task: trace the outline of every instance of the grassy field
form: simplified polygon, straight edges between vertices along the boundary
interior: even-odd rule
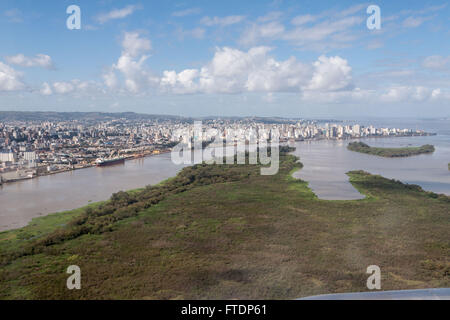
[[[327,293],[366,291],[367,266],[377,264],[382,270],[382,290],[440,287],[450,287],[450,197],[425,192],[420,188],[359,171],[349,173],[350,181],[367,198],[354,201],[327,201],[318,199],[303,181],[292,178],[292,173],[302,167],[294,156],[282,154],[279,173],[274,176],[261,176],[257,165],[231,165],[213,166],[199,165],[185,169],[176,177],[156,186],[131,193],[119,193],[107,202],[69,212],[36,219],[26,228],[0,233],[0,298],[6,299],[288,299]],[[67,267],[74,264],[80,266],[82,274],[82,290],[70,291],[66,288]]]
[[[425,145],[418,147],[391,148],[372,147],[362,142],[353,142],[348,145],[348,150],[363,153],[384,157],[406,157],[423,154],[432,153],[436,150],[433,145]]]

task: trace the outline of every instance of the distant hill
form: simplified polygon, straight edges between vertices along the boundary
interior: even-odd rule
[[[24,111],[0,111],[0,121],[58,121],[89,120],[94,121],[119,119],[138,120],[158,120],[162,121],[166,120],[190,122],[197,120],[211,120],[218,119],[239,121],[240,120],[249,120],[261,123],[293,123],[301,119],[299,118],[266,117],[258,117],[254,116],[250,117],[226,116],[189,117],[176,116],[172,115],[164,115],[146,114],[130,112],[111,113],[95,112],[56,112],[50,111],[46,112]]]
[[[285,118],[281,117],[275,117],[245,116],[244,117],[234,116],[216,116],[194,117],[187,117],[171,115],[148,114],[129,112],[106,113],[100,112],[78,112],[30,111],[0,111],[0,121],[35,121],[39,122],[44,121],[72,121],[76,120],[91,121],[99,121],[119,119],[136,120],[153,120],[164,121],[169,120],[187,122],[191,123],[195,120],[201,120],[205,121],[210,120],[217,120],[217,119],[233,121],[251,121],[268,124],[292,124],[304,119],[296,117]],[[343,122],[339,120],[308,119],[320,122]]]
[[[35,112],[27,111],[23,112],[15,111],[0,111],[0,121],[60,121],[83,120],[94,120],[123,119],[136,120],[140,119],[147,120],[151,119],[154,120],[179,120],[183,119],[186,120],[189,118],[178,117],[180,116],[162,115],[158,115],[142,114],[131,112],[112,113],[92,112]]]

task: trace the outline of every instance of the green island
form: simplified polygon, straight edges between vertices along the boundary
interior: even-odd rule
[[[435,146],[429,144],[418,147],[391,148],[372,147],[362,142],[353,142],[348,145],[347,149],[351,151],[374,155],[384,157],[406,157],[423,154],[433,153],[435,150]]]
[[[305,182],[292,177],[292,173],[303,166],[287,147],[281,149],[279,174],[272,176],[260,176],[260,165],[197,165],[183,169],[177,176],[157,185],[129,192],[118,192],[107,201],[71,211],[37,218],[24,228],[0,233],[0,299],[291,299],[319,294],[366,291],[367,267],[376,263],[382,269],[382,290],[450,287],[450,241],[448,234],[450,223],[450,197],[424,191],[419,186],[406,184],[361,171],[348,172],[350,181],[366,198],[353,201],[330,201],[318,199]],[[67,269],[71,264],[81,267],[82,290],[66,289]]]

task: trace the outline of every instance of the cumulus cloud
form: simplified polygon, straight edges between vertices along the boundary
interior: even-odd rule
[[[123,88],[130,93],[135,94],[146,92],[153,89],[168,93],[183,94],[206,93],[224,93],[259,92],[268,93],[314,91],[340,91],[353,89],[351,69],[346,60],[337,56],[333,57],[320,56],[315,63],[304,63],[293,57],[283,60],[278,60],[271,55],[272,48],[265,46],[252,47],[246,51],[228,47],[217,48],[211,60],[200,68],[187,68],[181,71],[165,70],[161,76],[154,75],[146,65],[152,47],[150,40],[138,32],[129,32],[124,34],[121,55],[118,59],[103,75],[104,86],[111,89]]]
[[[330,91],[334,91],[348,89],[350,88],[352,79],[351,74],[351,68],[346,60],[339,57],[332,57],[320,56],[314,64],[315,71],[309,85],[305,88],[309,90]]]
[[[267,47],[255,47],[246,52],[227,47],[223,48],[217,48],[214,56],[211,62],[199,69],[187,69],[179,73],[172,71],[165,71],[161,81],[161,87],[169,91],[177,93],[230,93],[266,91],[268,92],[277,91],[294,91],[299,90],[301,85],[307,83],[306,79],[309,67],[299,62],[294,58],[279,62],[267,55],[271,49]]]
[[[387,92],[381,95],[381,100],[388,102],[402,102],[407,101],[422,102],[429,99],[433,98],[437,98],[441,93],[440,89],[433,89],[421,86],[395,86],[388,89]]]
[[[218,48],[211,62],[199,69],[187,69],[178,73],[174,71],[165,71],[160,82],[161,88],[174,93],[229,93],[252,92],[299,92],[303,90],[316,91],[331,91],[351,89],[351,69],[348,65],[347,61],[339,57],[330,57],[322,56],[312,65],[303,63],[292,57],[283,61],[278,61],[269,55],[271,48],[262,46],[251,48],[247,52],[227,47]]]
[[[26,56],[22,54],[18,54],[14,56],[9,56],[5,57],[5,60],[10,64],[16,65],[24,67],[42,67],[47,69],[51,69],[54,67],[53,64],[51,57],[47,55],[43,54],[38,54],[34,57],[26,57]]]
[[[105,84],[108,88],[116,88],[118,85],[118,80],[116,74],[115,74],[113,69],[110,69],[109,71],[102,76]]]
[[[132,59],[138,56],[151,50],[152,46],[150,40],[141,36],[140,32],[126,32],[123,39],[122,44],[123,51],[122,52],[122,56],[130,56]]]
[[[105,84],[109,87],[115,87],[118,83],[116,72],[118,72],[123,76],[126,89],[133,93],[137,93],[159,81],[149,72],[145,66],[145,62],[149,58],[148,54],[152,47],[150,40],[144,37],[138,32],[128,32],[124,34],[122,45],[122,53],[118,60],[103,77]]]
[[[64,94],[72,92],[75,90],[75,86],[72,83],[68,82],[55,82],[54,84],[53,82],[53,87],[56,93],[60,94]]]
[[[21,90],[25,88],[25,86],[21,79],[23,74],[15,70],[11,67],[1,62],[0,63],[0,91],[16,91]]]
[[[216,26],[216,25],[224,27],[242,22],[245,18],[245,16],[231,15],[233,16],[217,17],[218,16],[212,17],[213,18],[207,16],[203,18],[202,17],[201,23],[207,26]]]
[[[64,95],[69,94],[78,95],[83,93],[87,93],[92,94],[100,92],[100,89],[97,82],[91,81],[83,81],[76,79],[69,81],[57,81],[50,84],[48,82],[44,82],[41,86],[39,93],[45,96],[49,96],[53,94],[57,94]]]
[[[43,95],[52,95],[53,91],[50,85],[46,82],[45,81],[42,85],[41,90],[40,88],[40,93]]]
[[[98,15],[96,20],[101,24],[103,24],[111,20],[118,19],[122,19],[132,14],[137,10],[141,8],[140,7],[136,5],[129,5],[121,9],[115,9],[109,12],[100,14]]]

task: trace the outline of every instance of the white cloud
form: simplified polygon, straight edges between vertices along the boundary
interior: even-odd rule
[[[258,22],[267,22],[277,20],[283,16],[283,13],[280,11],[273,11],[271,12],[270,12],[264,16],[258,18],[257,21]]]
[[[316,21],[317,19],[318,18],[309,14],[305,14],[307,15],[302,15],[294,17],[291,21],[292,24],[298,26],[312,22]]]
[[[446,57],[441,56],[437,55],[433,55],[425,58],[422,64],[424,68],[440,70],[448,68],[450,65],[450,56]]]
[[[437,88],[439,89],[436,89],[432,90],[431,95],[431,99],[435,99],[439,98],[442,94],[441,89]]]
[[[211,18],[207,16],[201,19],[201,23],[207,26],[214,26],[218,25],[223,27],[235,24],[242,22],[245,18],[245,16],[231,15],[233,16],[219,17],[213,17]]]
[[[98,93],[98,84],[94,82],[90,81],[83,81],[76,79],[69,81],[65,81],[55,82],[51,85],[46,82],[42,86],[40,92],[43,95],[50,95],[54,93],[63,95],[68,94],[73,94],[77,95],[83,93],[94,93],[94,92]]]
[[[149,39],[145,38],[138,32],[126,32],[122,42],[122,53],[118,60],[107,73],[103,75],[103,78],[107,87],[116,87],[118,83],[117,77],[115,72],[117,71],[121,73],[124,79],[125,87],[130,93],[137,93],[144,89],[148,88],[152,85],[159,82],[159,79],[155,78],[145,67],[145,63],[149,56],[148,54],[151,49],[151,42]]]
[[[68,82],[54,82],[53,85],[54,91],[59,94],[65,94],[73,92],[75,90],[75,86],[72,83]]]
[[[272,92],[270,92],[268,93],[262,97],[262,100],[268,103],[272,103],[276,101],[276,99]]]
[[[126,32],[123,39],[122,44],[123,51],[122,52],[122,56],[128,56],[134,58],[138,56],[151,50],[152,46],[151,47],[151,42],[149,39],[143,38],[139,32]]]
[[[331,91],[327,92],[319,91],[305,91],[301,93],[301,99],[308,102],[313,103],[369,103],[377,101],[377,94],[375,91],[358,88],[354,88],[356,89],[345,91]]]
[[[420,86],[393,86],[387,90],[387,92],[381,95],[381,100],[388,102],[402,102],[406,101],[421,102],[428,100],[432,98],[437,98],[441,93],[440,89],[431,89],[426,87]]]
[[[183,94],[190,93],[226,93],[259,92],[271,93],[278,92],[324,91],[348,90],[352,87],[351,78],[351,69],[346,60],[339,57],[328,57],[322,56],[312,65],[301,63],[296,58],[292,57],[284,61],[278,61],[269,55],[271,48],[267,47],[254,47],[246,52],[228,47],[218,48],[211,62],[199,69],[187,69],[179,73],[172,71],[165,71],[160,83],[162,89],[168,92]]]
[[[239,42],[244,45],[250,45],[248,46],[254,45],[261,41],[270,40],[276,39],[281,37],[285,32],[285,28],[282,24],[277,21],[272,21],[272,22],[260,24],[253,24],[245,30],[240,39]]]
[[[344,32],[350,28],[360,24],[364,21],[361,17],[354,16],[352,17],[347,17],[337,20],[333,20],[325,21],[310,27],[299,27],[292,30],[286,33],[283,39],[302,45],[313,42],[323,41],[332,35],[338,34]]]
[[[344,10],[337,13],[336,15],[339,16],[343,16],[341,17],[352,15],[358,13],[363,13],[360,11],[363,11],[365,15],[366,8],[367,8],[369,4],[365,3],[367,4],[360,4],[354,5]]]
[[[5,57],[5,59],[8,63],[21,66],[24,67],[42,67],[47,69],[51,69],[54,67],[53,64],[51,57],[47,55],[43,54],[38,54],[34,57],[26,57],[25,55],[21,54],[16,54],[18,55]]]
[[[311,80],[306,89],[309,90],[332,91],[348,89],[351,85],[351,68],[346,60],[339,57],[332,57],[320,56],[314,64],[315,71]]]
[[[417,14],[421,15],[424,14],[433,13],[441,10],[447,7],[447,4],[443,4],[441,5],[429,6],[419,10],[413,10],[409,9],[407,10],[403,10],[399,13],[404,14],[409,14],[409,15],[413,14]]]
[[[193,81],[199,76],[199,71],[195,69],[186,69],[178,74],[174,71],[164,71],[163,76],[161,79],[160,84],[162,87],[174,89],[173,90],[178,93],[195,93],[198,89],[198,85]]]
[[[0,91],[16,91],[21,90],[25,88],[25,86],[21,79],[22,75],[23,74],[15,70],[11,67],[1,62],[0,63]]]
[[[344,104],[369,104],[374,105],[390,103],[392,104],[405,103],[423,103],[450,100],[450,93],[442,91],[440,88],[432,88],[421,86],[402,86],[392,86],[386,89],[382,89],[378,90],[355,88],[351,90],[339,91],[326,91],[328,92],[306,90],[300,93],[301,95],[301,99],[310,103]]]
[[[40,91],[41,94],[44,95],[50,95],[54,92],[53,91],[50,85],[46,82],[44,82]]]
[[[113,69],[110,70],[102,76],[105,84],[108,88],[116,88],[118,84],[118,80],[116,74],[115,74]]]
[[[364,16],[356,13],[361,10],[362,5],[354,6],[342,11],[337,12],[333,10],[327,11],[314,16],[309,14],[296,16],[291,21],[291,25],[285,26],[283,22],[276,18],[269,20],[259,18],[253,23],[245,29],[240,38],[239,42],[244,45],[249,46],[253,46],[270,41],[285,41],[297,47],[323,51],[327,49],[340,48],[346,47],[358,40],[361,34],[354,31],[354,28],[362,25],[365,20]]]
[[[121,9],[115,9],[109,12],[100,14],[97,17],[97,21],[101,24],[103,24],[111,20],[118,19],[122,19],[132,14],[137,10],[141,8],[140,7],[136,5],[129,5]]]
[[[187,9],[173,12],[172,15],[172,16],[177,17],[181,17],[193,15],[199,14],[201,11],[201,9],[199,8],[191,8]]]
[[[426,21],[431,19],[431,17],[418,17],[410,16],[403,21],[402,26],[408,28],[415,28],[420,26]]]
[[[203,39],[205,35],[206,30],[202,28],[196,28],[189,30],[185,30],[181,28],[176,29],[176,33],[179,39],[181,39],[181,40],[187,37],[189,37],[197,39]]]
[[[292,58],[283,62],[278,62],[271,58],[267,55],[270,50],[268,47],[255,47],[246,52],[235,49],[226,47],[217,49],[212,61],[200,69],[188,69],[178,73],[174,71],[165,71],[161,83],[161,87],[169,91],[177,93],[235,93],[247,91],[267,91],[290,90],[299,90],[301,83],[305,83],[305,80],[301,78],[303,74],[303,65],[297,62]]]

